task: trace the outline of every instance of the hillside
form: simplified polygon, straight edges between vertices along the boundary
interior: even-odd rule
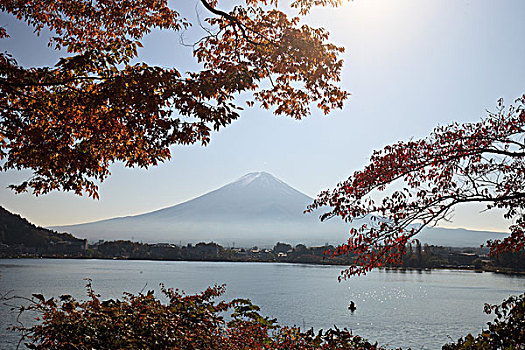
[[[0,243],[8,245],[23,245],[27,247],[34,247],[43,248],[61,242],[80,242],[83,241],[67,233],[59,233],[43,228],[35,226],[25,219],[18,215],[12,213],[0,206]]]

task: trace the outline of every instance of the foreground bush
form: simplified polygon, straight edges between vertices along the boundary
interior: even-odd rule
[[[496,316],[494,321],[488,323],[488,330],[483,330],[481,334],[475,337],[470,334],[464,337],[459,339],[457,343],[448,344],[443,346],[442,350],[521,350],[525,349],[525,294],[518,296],[512,296],[507,299],[500,305],[485,305],[485,311],[488,315],[493,312]]]
[[[87,283],[88,301],[78,301],[68,295],[46,300],[42,294],[33,294],[28,306],[20,307],[20,314],[31,310],[38,315],[36,324],[30,327],[20,325],[12,328],[22,334],[20,343],[31,349],[182,349],[207,350],[226,349],[230,350],[265,349],[300,350],[307,349],[378,350],[383,349],[344,329],[335,328],[316,333],[312,330],[304,331],[297,327],[278,326],[274,319],[260,316],[258,307],[245,299],[235,299],[229,302],[213,300],[224,293],[224,286],[216,286],[194,295],[187,295],[180,291],[162,287],[162,299],[155,297],[153,291],[136,295],[125,293],[122,300],[102,300]],[[476,337],[469,334],[455,343],[443,345],[443,350],[525,350],[525,294],[508,298],[500,305],[485,305],[485,313],[495,313],[497,319],[488,324],[489,328]]]
[[[360,337],[352,335],[349,331],[336,328],[316,333],[311,330],[305,332],[296,327],[288,327],[278,326],[275,321],[263,317],[258,313],[259,309],[248,300],[236,299],[230,302],[221,301],[216,303],[212,300],[224,293],[224,286],[216,286],[194,295],[187,295],[177,290],[162,288],[166,303],[155,297],[153,291],[136,295],[125,293],[122,300],[112,300],[101,301],[88,282],[88,301],[78,301],[68,295],[63,295],[58,299],[51,298],[47,300],[40,294],[34,294],[28,306],[21,308],[20,312],[31,310],[39,314],[36,325],[30,327],[18,326],[12,328],[22,334],[21,343],[32,349],[203,349],[336,349],[365,350],[380,349],[376,344],[372,344]],[[229,322],[223,317],[230,314]]]

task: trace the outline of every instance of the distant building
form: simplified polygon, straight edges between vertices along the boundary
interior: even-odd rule
[[[155,247],[162,248],[175,248],[176,246],[175,244],[165,243],[157,243],[152,245]]]

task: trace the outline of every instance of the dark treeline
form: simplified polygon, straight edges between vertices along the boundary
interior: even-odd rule
[[[0,207],[0,258],[39,257],[62,258],[80,258],[129,259],[170,260],[227,261],[284,262],[319,264],[350,265],[354,260],[352,255],[330,257],[326,255],[326,251],[334,251],[335,247],[331,245],[308,247],[303,244],[293,245],[279,242],[271,249],[255,247],[247,248],[224,247],[214,242],[182,245],[167,243],[150,244],[128,241],[102,241],[89,245],[86,239],[79,239],[67,233],[60,233],[33,225],[25,219]],[[525,271],[525,252],[501,254],[496,257],[488,257],[488,248],[454,248],[422,245],[418,243],[414,245],[406,245],[402,266],[386,266],[390,268],[467,268],[480,270],[510,272]]]
[[[265,262],[279,262],[342,265],[352,264],[353,256],[346,255],[331,257],[325,253],[336,248],[331,245],[309,247],[303,244],[292,245],[287,243],[277,242],[273,248],[261,248],[257,247],[247,248],[225,247],[213,242],[182,245],[167,243],[143,243],[119,240],[120,241],[101,241],[95,244],[79,244],[75,241],[66,241],[61,244],[51,244],[46,247],[26,247],[20,244],[11,246],[3,245],[0,250],[0,257],[6,258],[23,257],[45,257],[60,258],[64,257],[87,258],[118,259],[201,261]],[[462,268],[478,270],[506,272],[525,272],[525,251],[502,254],[496,257],[488,256],[488,248],[458,248],[423,245],[419,244],[407,245],[402,265],[385,267],[400,269],[408,268],[419,269],[442,268]]]
[[[525,251],[521,251],[514,253],[503,253],[494,257],[488,255],[490,248],[462,248],[422,245],[418,243],[414,245],[407,245],[405,254],[403,257],[403,266],[410,268],[453,268],[457,267],[464,268],[472,268],[477,270],[496,271],[525,271]]]

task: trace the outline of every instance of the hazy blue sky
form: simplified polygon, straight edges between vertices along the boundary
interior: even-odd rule
[[[356,0],[339,8],[317,8],[304,20],[315,26],[322,26],[331,32],[331,41],[346,48],[342,85],[352,94],[343,109],[326,116],[316,110],[306,120],[294,121],[257,108],[247,109],[239,120],[213,136],[209,146],[173,147],[173,161],[148,170],[127,169],[118,163],[112,167],[112,176],[100,186],[101,199],[97,201],[67,193],[54,193],[39,197],[28,194],[15,195],[5,188],[10,183],[21,181],[30,176],[29,172],[0,173],[0,204],[43,226],[70,224],[141,213],[176,204],[203,194],[252,171],[267,171],[313,198],[319,191],[332,187],[365,164],[372,151],[399,140],[423,137],[436,126],[455,121],[476,121],[485,114],[486,109],[493,110],[500,96],[509,103],[525,92],[525,48],[523,44],[525,1],[519,0],[425,0]],[[49,65],[55,63],[57,55],[47,49],[45,38],[35,38],[30,29],[2,13],[0,22],[11,35],[11,39],[0,42],[0,50],[11,52],[22,65]],[[190,69],[195,66],[190,49],[179,44],[179,34],[158,31],[147,38],[139,59],[149,63]],[[504,231],[507,226],[499,213],[479,213],[482,207],[471,206],[457,209],[453,222],[443,226]],[[179,0],[170,2],[173,7],[185,6],[185,15],[192,17],[197,9],[204,18],[205,10],[196,5],[198,0]],[[190,32],[185,36],[189,40],[197,34]]]

